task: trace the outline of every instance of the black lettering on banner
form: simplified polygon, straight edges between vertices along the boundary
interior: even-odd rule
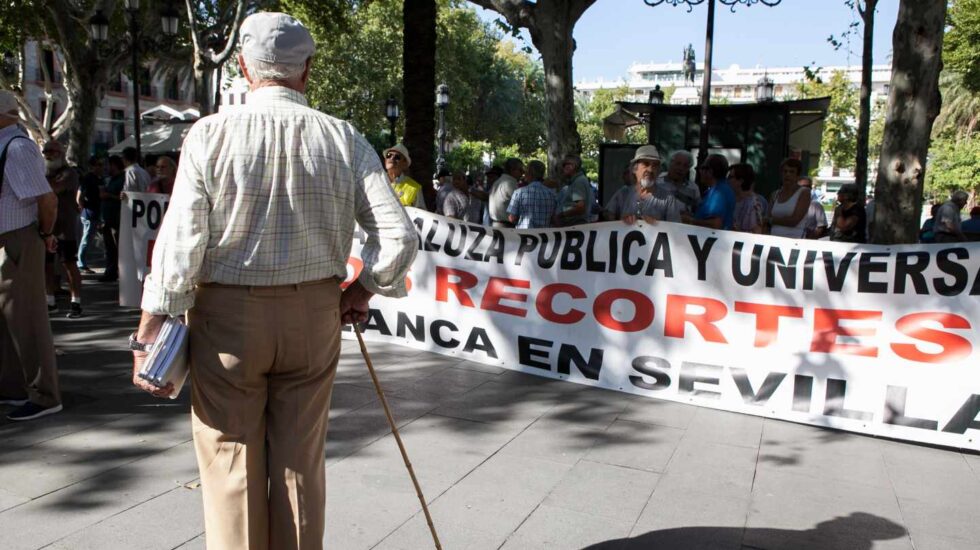
[[[698,262],[698,280],[702,281],[706,280],[706,265],[708,257],[713,246],[718,239],[714,237],[708,237],[702,245],[696,235],[688,235],[688,239],[692,247],[692,250],[695,255]]]
[[[760,261],[764,246],[760,244],[753,245],[749,269],[748,273],[743,272],[742,267],[742,254],[745,244],[743,241],[738,241],[733,244],[732,261],[732,274],[736,283],[742,286],[752,286],[758,279],[760,272]]]
[[[492,240],[488,250],[484,258],[484,261],[488,262],[493,258],[495,258],[498,264],[503,264],[505,240],[502,232],[494,229],[492,232]]]
[[[788,260],[784,260],[781,249],[777,247],[770,247],[766,262],[766,272],[765,287],[770,288],[775,288],[775,272],[778,270],[783,283],[786,289],[795,289],[796,285],[796,265],[799,255],[799,249],[792,249]]]
[[[618,237],[618,231],[610,231],[609,239],[610,237],[608,251],[609,255],[608,270],[609,273],[614,273],[617,271],[618,259],[618,248],[619,244]]]
[[[908,388],[904,387],[887,385],[885,404],[883,419],[886,424],[918,428],[934,431],[938,429],[938,421],[907,416],[905,414]]]
[[[550,363],[537,360],[537,358],[549,359],[549,353],[553,343],[552,341],[523,336],[518,336],[519,363],[522,365],[551,371]],[[543,347],[547,349],[538,349],[532,346]]]
[[[923,273],[928,266],[930,256],[928,252],[920,251],[913,252],[900,252],[896,254],[895,277],[894,294],[905,294],[907,280],[911,280],[913,286],[916,294],[928,294],[928,286]],[[912,258],[917,260],[913,263],[909,263]]]
[[[593,272],[606,272],[606,262],[596,261],[594,256],[595,250],[595,243],[597,236],[597,231],[590,231],[587,238],[585,258],[586,264],[586,271]]]
[[[525,254],[532,252],[539,245],[539,240],[537,236],[529,234],[519,234],[520,241],[516,257],[515,265],[521,266]]]
[[[637,388],[654,391],[666,389],[670,387],[672,381],[669,374],[670,366],[669,362],[663,358],[652,356],[638,356],[632,360],[631,367],[637,372],[644,376],[637,376],[633,375],[629,376],[630,382]],[[653,382],[648,381],[646,377],[653,378]]]
[[[144,201],[139,199],[132,199],[132,227],[135,228],[138,226],[138,219],[145,215],[146,211],[146,205]]]
[[[380,310],[371,308],[369,310],[367,320],[362,325],[362,331],[374,330],[385,336],[391,336],[391,332]]]
[[[957,259],[969,259],[969,252],[964,248],[960,247],[940,250],[937,255],[936,262],[938,269],[944,273],[953,277],[953,282],[950,284],[946,282],[946,277],[936,277],[933,281],[936,291],[943,296],[955,296],[963,292],[966,288],[968,282],[969,274],[966,268],[962,265],[950,259],[950,257],[955,255]]]
[[[830,251],[823,251],[823,260],[828,287],[831,291],[838,292],[842,290],[848,270],[849,266],[857,252],[847,252],[841,261],[839,266],[835,266],[833,253]]]
[[[706,384],[717,386],[720,384],[720,374],[723,370],[721,366],[684,361],[681,365],[678,386],[679,392],[688,394],[716,399],[721,397],[720,392],[701,389],[695,389],[695,383]],[[713,375],[700,375],[690,371],[709,371]]]
[[[587,362],[574,345],[562,344],[560,347],[557,362],[557,368],[558,372],[566,375],[570,374],[570,366],[573,362],[577,369],[587,378],[593,380],[598,380],[603,360],[603,350],[594,348],[590,349],[589,356]]]
[[[846,391],[846,381],[832,378],[828,378],[826,384],[826,391],[823,415],[832,416],[857,420],[868,422],[873,419],[873,414],[869,412],[856,410],[849,410],[844,407],[844,403]]]
[[[565,243],[560,263],[561,269],[568,270],[577,270],[582,266],[583,260],[581,249],[585,239],[584,232],[577,230],[570,230],[566,232]]]
[[[146,215],[148,228],[154,231],[158,229],[162,221],[164,212],[159,202],[155,201],[151,201],[147,204]]]
[[[803,275],[802,290],[813,290],[814,286],[814,266],[818,251],[808,250],[806,253],[804,261]]]
[[[794,375],[793,407],[793,411],[809,413],[811,408],[814,378],[810,376],[800,375]]]
[[[554,241],[550,253],[547,251],[549,242],[549,235],[545,233],[540,234],[541,244],[538,250],[538,264],[540,268],[548,269],[552,267],[557,259],[560,251],[562,240],[562,233],[558,232],[554,232]]]
[[[786,373],[776,372],[769,372],[766,377],[757,393],[753,391],[752,387],[745,369],[737,368],[731,368],[733,379],[743,399],[746,404],[762,406],[770,399],[782,381],[786,377]]]
[[[435,320],[430,326],[430,336],[433,342],[442,347],[447,348],[455,348],[459,346],[460,342],[452,336],[448,339],[443,339],[441,332],[441,328],[448,328],[451,334],[458,332],[458,328],[452,322],[445,320]]]
[[[624,238],[623,245],[623,262],[624,272],[630,275],[638,275],[643,269],[643,262],[638,260],[635,263],[631,258],[631,248],[635,243],[641,246],[646,245],[646,240],[642,232],[633,230],[627,233]]]
[[[967,429],[980,430],[980,421],[977,420],[977,415],[980,414],[980,395],[972,394],[955,414],[943,429],[942,432],[964,434]]]
[[[433,251],[438,252],[441,247],[433,242],[435,236],[437,232],[438,224],[439,224],[438,220],[431,220],[431,224],[430,229],[423,244],[423,251]]]
[[[415,315],[415,321],[414,325],[411,323],[407,314],[403,312],[398,312],[396,324],[396,336],[404,339],[409,332],[413,339],[418,342],[425,342],[425,324],[423,316],[419,315]]]
[[[484,328],[477,327],[476,326],[471,332],[463,349],[464,352],[472,352],[476,350],[482,351],[492,358],[498,358],[497,354]]]
[[[657,269],[662,270],[665,277],[669,278],[673,278],[672,262],[669,241],[668,237],[666,233],[658,233],[653,245],[649,259],[647,263],[646,276],[652,276]]]
[[[486,229],[481,226],[472,225],[468,228],[476,235],[472,243],[467,250],[465,257],[465,259],[475,261],[484,261],[483,254],[476,251],[486,234]],[[520,255],[517,260],[517,265],[520,265]]]
[[[887,262],[875,261],[876,258],[887,258],[891,255],[886,252],[863,252],[859,260],[858,271],[858,292],[863,293],[878,293],[880,294],[888,292],[888,284],[885,282],[871,280],[871,273],[886,273],[888,266]]]
[[[449,233],[444,244],[444,253],[451,257],[459,257],[465,247],[467,234],[466,227],[449,222],[448,227]],[[458,243],[454,243],[457,230],[458,229],[459,236]]]

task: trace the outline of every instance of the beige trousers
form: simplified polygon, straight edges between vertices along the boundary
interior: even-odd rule
[[[340,352],[339,281],[332,279],[312,283],[272,287],[246,287],[205,284],[197,289],[195,305],[189,312],[193,434],[202,483],[208,550],[260,550],[321,549],[324,530],[325,483],[324,449],[331,392]]]
[[[51,407],[61,403],[55,352],[45,297],[44,260],[44,245],[38,234],[37,225],[32,225],[0,235],[0,397],[15,399],[26,398],[43,407]]]

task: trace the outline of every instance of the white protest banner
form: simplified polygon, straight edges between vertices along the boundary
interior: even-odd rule
[[[799,240],[704,229],[669,223],[627,225],[617,222],[548,230],[501,230],[462,223],[409,208],[418,230],[420,251],[409,275],[411,287],[408,297],[396,300],[375,296],[365,330],[367,338],[401,344],[545,376],[662,399],[852,431],[980,451],[980,359],[977,352],[980,311],[980,243],[882,246]],[[360,271],[358,232],[349,267],[349,281]]]
[[[122,307],[140,308],[143,283],[150,270],[153,247],[164,214],[169,204],[170,196],[165,194],[127,192],[121,210],[119,246],[119,302]]]

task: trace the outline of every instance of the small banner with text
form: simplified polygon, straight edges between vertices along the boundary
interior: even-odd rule
[[[121,210],[119,245],[119,305],[125,307],[139,308],[141,303],[143,282],[150,271],[153,248],[156,237],[169,203],[170,196],[166,194],[127,192]]]

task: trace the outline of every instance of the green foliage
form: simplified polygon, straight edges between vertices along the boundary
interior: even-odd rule
[[[963,75],[945,68],[940,75],[940,89],[942,101],[941,111],[935,122],[933,129],[933,136],[964,136],[975,132],[980,124],[980,92],[975,92],[967,88]]]
[[[465,140],[454,144],[453,148],[447,155],[447,164],[451,171],[460,170],[465,171],[482,170],[490,165],[502,165],[505,159],[513,157],[521,158],[525,163],[534,159],[545,161],[547,157],[546,153],[541,149],[528,153],[522,151],[517,144],[495,145],[487,141],[471,141]]]
[[[446,111],[447,132],[451,143],[461,139],[487,142],[494,145],[515,144],[526,154],[537,149],[544,143],[544,95],[543,74],[540,65],[502,39],[499,29],[480,20],[474,11],[453,0],[439,0],[437,27],[437,81],[446,83],[450,90],[450,104]],[[283,9],[292,13],[310,27],[318,46],[312,69],[307,96],[312,106],[339,118],[348,119],[373,142],[387,142],[389,124],[383,113],[388,96],[394,96],[403,109],[402,92],[402,1],[321,0],[311,3],[306,0],[281,0]],[[324,17],[324,4],[335,7],[344,7],[344,16]],[[403,112],[398,126],[403,127]],[[433,90],[424,93],[435,96]]]
[[[951,0],[949,4],[947,15],[947,31],[944,37],[943,46],[943,56],[944,69],[962,74],[964,88],[975,94],[980,93],[980,0]]]
[[[850,168],[854,166],[856,151],[856,123],[858,111],[858,91],[849,81],[843,71],[833,71],[828,82],[824,82],[819,75],[820,69],[813,71],[804,66],[805,80],[797,85],[797,91],[801,98],[831,97],[830,103],[825,121],[821,149],[824,160],[833,166],[843,168]]]
[[[871,117],[869,131],[869,147],[868,151],[869,159],[868,167],[875,167],[877,163],[871,161],[879,158],[881,147],[883,140],[886,115],[886,101],[880,98],[872,107]]]
[[[925,183],[925,194],[933,202],[946,200],[951,191],[959,189],[976,192],[980,190],[980,135],[975,134],[965,137],[950,136],[942,137],[933,141],[930,148]]]
[[[600,145],[606,142],[603,131],[603,119],[614,112],[616,108],[616,101],[624,101],[630,98],[628,86],[624,85],[613,89],[599,89],[589,99],[579,98],[576,102],[576,122],[582,145],[582,152],[583,168],[587,176],[594,181],[598,179],[598,166]],[[642,124],[628,129],[623,142],[641,144],[646,142],[646,129]]]

